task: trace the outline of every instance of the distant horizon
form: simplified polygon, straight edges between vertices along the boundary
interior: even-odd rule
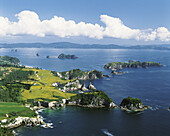
[[[15,43],[0,43],[0,45],[4,45],[2,44],[6,45],[19,44],[31,44],[29,45],[34,44],[43,44],[47,45],[50,44],[48,45],[53,44],[63,44],[61,43],[65,44],[63,43],[68,44],[72,44],[73,46],[76,45],[83,45],[81,46],[89,45],[87,46],[94,45],[98,45],[105,46],[112,45],[126,47],[141,46],[170,46],[170,43],[164,44],[137,44],[133,45],[121,44],[110,43],[106,44],[94,43],[82,43],[68,42],[15,42],[17,43],[13,42]]]

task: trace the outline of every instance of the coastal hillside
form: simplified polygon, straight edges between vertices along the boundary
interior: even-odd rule
[[[7,56],[0,56],[0,65],[1,63],[0,72],[0,119],[3,125],[7,124],[13,120],[10,119],[14,119],[20,116],[23,117],[30,117],[26,119],[33,118],[37,117],[36,109],[39,108],[45,108],[57,106],[61,106],[64,100],[70,101],[74,98],[79,98],[79,93],[83,93],[88,98],[90,92],[90,98],[92,98],[87,101],[94,104],[90,107],[96,107],[97,104],[99,108],[100,107],[111,107],[109,103],[113,103],[111,99],[107,95],[106,93],[100,91],[100,93],[96,89],[90,82],[90,84],[88,89],[84,86],[86,85],[79,82],[80,79],[88,80],[86,79],[95,79],[103,77],[103,74],[100,72],[95,70],[87,72],[82,71],[78,69],[65,72],[58,72],[47,70],[42,70],[42,69],[23,66],[20,65],[20,62],[18,58]],[[104,103],[98,104],[100,99]],[[89,89],[89,94],[88,92],[84,92]],[[93,96],[97,101],[95,101],[92,97]],[[39,120],[38,116],[36,119]],[[35,120],[34,118],[30,120]],[[12,128],[17,126],[12,126]],[[82,100],[84,100],[84,96]]]

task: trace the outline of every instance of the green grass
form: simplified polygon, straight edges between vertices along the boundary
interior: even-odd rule
[[[0,102],[0,120],[7,118],[5,115],[7,114],[12,117],[9,117],[11,118],[16,117],[18,116],[27,117],[32,117],[36,115],[34,111],[31,110],[23,105],[17,103],[11,102]],[[16,115],[12,116],[12,112],[13,114],[16,113],[14,114]]]
[[[23,99],[24,101],[30,99],[46,99],[57,100],[60,98],[71,98],[69,97],[76,95],[72,93],[66,93],[62,92],[55,87],[52,86],[52,83],[59,82],[63,84],[67,83],[68,82],[74,81],[74,79],[72,80],[64,80],[59,77],[54,76],[51,72],[50,70],[44,70],[33,68],[19,68],[9,67],[11,68],[6,67],[5,68],[1,68],[1,71],[6,71],[2,78],[6,78],[12,71],[22,70],[20,71],[33,71],[33,74],[29,75],[28,79],[27,80],[23,80],[19,83],[23,84],[30,85],[30,89],[29,90],[25,88],[21,88],[21,96],[23,96],[19,99],[22,101]]]
[[[32,81],[26,80],[28,81],[24,81],[24,83],[37,84],[31,86],[30,90],[28,90],[24,89],[22,92],[23,100],[33,99],[37,99],[41,98],[46,99],[59,100],[57,99],[61,97],[64,98],[71,98],[69,97],[76,95],[71,93],[66,93],[62,92],[54,87],[53,88],[52,83],[58,82],[62,83],[66,83],[74,80],[63,80],[60,78],[53,75],[50,70],[44,70],[30,69],[36,72],[35,74],[30,77],[36,80],[34,82]],[[25,70],[29,70],[27,69],[22,69]],[[56,97],[57,96],[59,97]]]

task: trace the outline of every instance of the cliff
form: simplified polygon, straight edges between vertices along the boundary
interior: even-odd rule
[[[68,105],[75,105],[85,107],[94,107],[98,108],[103,107],[109,108],[113,107],[113,108],[117,107],[113,102],[108,96],[105,92],[101,91],[92,91],[90,92],[89,92],[81,94],[77,94],[76,96],[72,96],[67,102]]]
[[[9,122],[9,124],[5,125],[4,126],[2,122],[1,126],[3,128],[7,128],[11,129],[16,128],[23,125],[28,126],[32,126],[41,125],[45,124],[45,123],[42,118],[38,115],[38,116],[34,118],[26,117],[16,117],[18,118],[8,120],[7,122]]]
[[[164,66],[159,63],[151,62],[143,62],[131,60],[130,59],[128,63],[124,62],[115,62],[109,63],[104,66],[105,69],[118,70],[125,68],[139,68],[142,67],[140,68],[155,67],[159,67]]]
[[[129,98],[124,98],[121,103],[120,106],[121,109],[127,111],[134,111],[135,112],[142,111],[148,108],[148,106],[143,105],[142,101],[140,99],[136,98],[128,97]]]
[[[82,86],[84,85],[80,84],[79,80],[74,80],[76,81],[72,81],[65,83],[61,84],[63,83],[57,82],[56,82],[51,85],[57,88],[57,89],[63,92],[73,91],[82,90]]]
[[[94,70],[87,72],[82,71],[79,69],[73,69],[73,70],[62,72],[58,72],[52,71],[52,73],[56,76],[66,80],[76,79],[81,80],[86,80],[91,79],[89,80],[96,79],[100,78],[104,76],[102,73],[102,72],[95,70]]]

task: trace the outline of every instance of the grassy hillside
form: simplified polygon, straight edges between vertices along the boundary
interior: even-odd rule
[[[60,78],[53,75],[50,70],[44,70],[33,68],[24,68],[8,67],[2,68],[1,66],[0,71],[0,79],[1,89],[4,90],[4,93],[1,92],[0,95],[0,101],[26,101],[29,99],[41,100],[45,99],[52,100],[58,100],[64,98],[70,98],[70,97],[75,95],[76,94],[69,93],[65,93],[58,90],[57,88],[52,86],[52,84],[56,82],[65,83],[72,81],[75,81],[73,80],[63,80]],[[9,97],[13,95],[14,93],[18,99],[11,99],[5,98],[2,96],[5,96],[9,95]],[[8,94],[5,93],[9,92],[8,93]],[[13,90],[13,94],[12,92]]]
[[[27,108],[23,105],[17,103],[9,102],[0,102],[0,120],[4,119],[5,117],[6,119],[6,114],[8,114],[9,118],[12,118],[17,116],[21,116],[25,117],[24,116],[28,117],[32,117],[36,115],[34,111],[33,111],[28,108]]]
[[[44,70],[30,69],[33,70],[35,74],[29,78],[31,78],[31,80],[24,81],[23,83],[31,84],[32,85],[30,89],[30,90],[23,89],[21,95],[23,96],[23,100],[32,99],[39,99],[43,98],[47,99],[56,100],[60,98],[69,98],[75,94],[67,93],[65,93],[60,91],[54,87],[53,88],[52,83],[56,82],[65,83],[69,82],[71,80],[62,80],[58,77],[56,77],[51,73],[52,72],[48,70]],[[23,69],[26,70],[30,70],[28,69]]]
[[[33,116],[36,114],[28,108],[24,107],[25,106],[17,103],[14,103],[15,101],[20,102],[24,102],[24,103],[30,100],[30,99],[33,100],[46,101],[59,100],[63,98],[71,98],[69,97],[76,95],[72,93],[65,93],[60,91],[51,85],[55,82],[66,83],[74,80],[62,80],[58,77],[54,76],[49,70],[44,70],[32,68],[24,68],[6,67],[2,68],[1,66],[0,71],[0,82],[1,86],[0,99],[0,120],[6,118],[5,114],[9,114],[11,117],[20,116]]]

